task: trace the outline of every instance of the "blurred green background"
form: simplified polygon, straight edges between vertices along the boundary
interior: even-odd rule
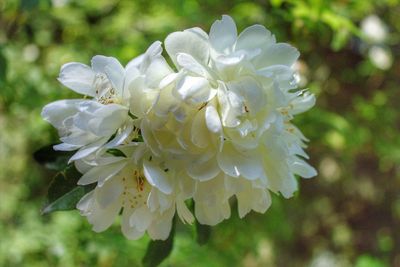
[[[275,34],[278,41],[291,43],[301,51],[301,58],[297,65],[301,87],[308,88],[317,95],[317,106],[294,120],[311,141],[308,149],[312,163],[320,173],[315,179],[301,181],[297,197],[287,200],[274,196],[272,207],[263,215],[252,213],[241,221],[234,210],[232,219],[214,227],[211,239],[207,245],[199,246],[193,239],[192,228],[179,224],[173,253],[162,266],[310,266],[314,267],[347,266],[365,267],[400,266],[400,3],[396,0],[284,1],[280,0],[248,2],[244,1],[182,0],[165,1],[153,0],[126,1],[108,0],[2,0],[0,6],[0,266],[139,266],[148,242],[147,237],[137,241],[128,241],[121,235],[118,224],[103,233],[97,234],[91,231],[90,226],[76,211],[60,212],[45,216],[39,215],[53,174],[33,162],[32,153],[42,146],[57,141],[56,132],[39,117],[43,105],[54,100],[74,97],[73,93],[56,81],[61,64],[72,61],[88,63],[93,55],[102,54],[117,57],[124,63],[143,52],[155,40],[164,40],[168,33],[198,25],[208,31],[213,21],[225,14],[231,15],[236,21],[240,30],[255,23],[263,24]]]

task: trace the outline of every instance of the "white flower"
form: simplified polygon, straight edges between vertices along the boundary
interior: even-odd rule
[[[96,183],[96,188],[81,199],[77,207],[93,226],[94,231],[103,231],[113,223],[116,216],[122,211],[122,231],[128,239],[138,239],[147,231],[152,239],[164,239],[168,237],[175,212],[182,222],[192,223],[194,218],[184,202],[193,198],[196,218],[202,224],[215,225],[231,216],[230,201],[234,196],[238,202],[238,213],[241,218],[252,210],[263,213],[271,206],[270,192],[280,193],[286,198],[291,197],[297,189],[296,175],[306,178],[314,177],[317,171],[304,160],[309,158],[304,150],[306,139],[301,132],[291,121],[295,116],[311,108],[315,103],[314,95],[305,90],[298,90],[293,66],[300,54],[294,47],[284,43],[277,43],[274,36],[262,25],[252,25],[238,35],[235,23],[230,16],[223,16],[222,20],[214,22],[209,34],[198,28],[172,33],[165,39],[165,49],[178,71],[173,70],[162,55],[161,41],[154,42],[144,54],[134,59],[123,68],[116,59],[99,56],[93,58],[91,67],[78,63],[67,64],[62,67],[59,81],[69,88],[91,98],[55,101],[43,109],[42,116],[58,129],[62,143],[54,147],[60,150],[78,150],[70,159],[83,175],[77,183],[81,185]],[[110,148],[118,149],[125,156],[112,156]]]
[[[393,56],[391,51],[389,47],[383,46],[379,46],[375,45],[369,48],[368,54],[369,58],[374,65],[378,68],[384,70],[389,70],[393,63]]]
[[[93,57],[91,61],[91,67],[83,64],[74,62],[65,64],[61,67],[60,74],[58,79],[61,83],[77,93],[88,96],[93,97],[93,100],[103,104],[123,104],[127,102],[129,97],[129,93],[125,86],[135,77],[136,68],[128,64],[126,70],[116,58],[97,55]]]
[[[183,202],[192,196],[194,183],[190,178],[186,181],[173,179],[176,172],[165,159],[151,155],[145,145],[141,143],[118,147],[127,157],[115,157],[110,155],[97,158],[89,164],[83,160],[75,162],[77,167],[84,174],[78,182],[81,186],[97,182],[95,189],[84,196],[76,206],[93,226],[93,230],[97,232],[106,230],[114,221],[122,209],[122,217],[121,228],[124,235],[130,239],[138,239],[147,231],[152,239],[166,239],[170,232],[172,221],[175,211],[184,223],[193,223],[194,217]]]
[[[308,178],[316,174],[315,170],[300,158],[307,156],[303,149],[305,138],[290,121],[294,115],[306,111],[314,105],[315,99],[313,95],[305,91],[293,91],[297,86],[293,71],[291,67],[299,55],[298,51],[290,45],[276,42],[274,36],[261,25],[255,25],[245,29],[238,37],[235,24],[229,16],[223,16],[222,20],[213,24],[209,35],[200,29],[196,28],[170,34],[165,41],[166,50],[178,69],[173,82],[165,91],[174,97],[167,97],[155,104],[154,109],[161,105],[167,113],[155,115],[169,119],[159,128],[147,125],[142,126],[142,133],[149,137],[147,144],[155,151],[164,151],[168,146],[170,152],[183,159],[187,175],[198,181],[195,194],[196,216],[202,223],[215,224],[230,216],[228,198],[235,194],[239,201],[240,216],[244,216],[250,209],[263,212],[269,207],[270,198],[267,190],[280,193],[289,198],[297,188],[295,174]],[[209,198],[218,199],[213,205],[209,204]],[[231,188],[226,184],[240,184]],[[253,195],[261,194],[257,199]]]
[[[70,160],[71,161],[85,157],[97,151],[104,146],[111,148],[120,144],[130,135],[133,129],[133,124],[128,114],[129,110],[129,91],[127,88],[131,80],[137,76],[137,71],[136,67],[128,65],[125,70],[115,58],[102,56],[95,56],[92,60],[92,67],[79,63],[69,63],[64,65],[61,69],[59,80],[64,85],[77,92],[86,96],[91,97],[91,99],[77,99],[56,101],[45,106],[42,112],[42,117],[58,129],[62,143],[54,147],[54,149],[68,151],[79,149]]]
[[[361,21],[361,29],[364,34],[368,39],[368,40],[373,42],[374,43],[382,43],[387,39],[388,33],[387,25],[376,15],[369,15]]]

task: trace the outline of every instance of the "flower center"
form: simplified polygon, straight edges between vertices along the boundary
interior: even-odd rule
[[[100,103],[105,105],[114,103],[118,104],[121,102],[116,92],[108,78],[107,78],[105,74],[101,73],[97,73],[95,77],[94,83],[93,85],[95,89],[96,95],[95,99]]]
[[[147,196],[149,192],[149,187],[143,173],[136,169],[133,172],[133,178],[131,173],[127,173],[127,175],[123,177],[124,190],[123,193],[123,200],[122,205],[125,207],[129,207],[133,209],[147,204]]]

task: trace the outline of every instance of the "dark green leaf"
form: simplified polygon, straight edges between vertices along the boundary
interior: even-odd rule
[[[4,84],[6,80],[7,62],[7,61],[2,51],[1,46],[0,48],[0,85]]]
[[[81,175],[76,169],[73,165],[69,165],[65,171],[61,172],[55,176],[49,188],[48,193],[48,204],[43,208],[42,214],[46,214],[55,211],[66,210],[70,210],[75,209],[76,205],[81,198],[88,192],[93,189],[94,185],[82,186],[77,186],[77,182],[81,176]]]
[[[66,194],[59,198],[55,201],[49,204],[42,210],[42,214],[47,214],[56,211],[68,210],[72,210],[76,208],[76,205],[79,201],[86,193],[90,191],[86,187],[82,186],[78,186],[76,187]]]
[[[211,236],[211,228],[210,226],[201,224],[196,220],[195,226],[196,228],[196,240],[199,245],[203,245],[207,243],[209,240]]]
[[[128,115],[134,120],[138,118],[129,111]]]
[[[117,157],[125,157],[126,159],[126,155],[120,150],[118,149],[108,149],[107,152],[108,153],[113,155]]]
[[[207,243],[209,240],[211,236],[211,228],[210,226],[201,224],[196,220],[195,223],[195,236],[196,240],[199,245],[203,245]],[[194,201],[192,200],[188,200],[186,203],[193,214],[195,212],[195,208]]]
[[[72,190],[77,186],[77,182],[82,175],[83,174],[79,173],[73,165],[69,165],[64,171],[58,173],[53,179],[49,187],[48,192],[48,196],[47,196],[49,203],[56,201],[59,198],[66,194]]]
[[[131,141],[136,142],[144,142],[144,140],[142,136],[143,135],[139,135],[139,136]]]
[[[43,147],[35,152],[33,155],[34,159],[40,164],[45,166],[47,168],[53,170],[60,171],[64,170],[67,166],[69,158],[72,156],[74,152],[70,151],[55,151],[53,148],[53,144]]]
[[[146,267],[153,267],[157,266],[164,260],[169,256],[173,248],[173,243],[175,232],[175,218],[172,224],[172,228],[169,236],[168,239],[162,241],[162,240],[155,240],[150,241],[145,255],[142,261],[143,265]]]
[[[38,7],[40,1],[38,0],[21,0],[20,2],[20,6],[22,10],[26,10],[28,11],[33,9],[37,7]]]

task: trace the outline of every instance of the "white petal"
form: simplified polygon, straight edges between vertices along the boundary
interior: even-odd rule
[[[290,198],[297,189],[297,181],[289,168],[286,158],[287,158],[287,155],[280,145],[274,142],[268,145],[268,148],[265,152],[265,156],[263,157],[264,163],[264,168],[266,172],[267,177],[268,189],[274,192],[281,192],[285,198]]]
[[[85,160],[76,160],[75,162],[74,160],[74,165],[77,170],[82,174],[83,174],[89,171],[94,166],[90,163],[92,162],[88,162]]]
[[[293,79],[293,74],[294,74],[293,70],[289,67],[284,65],[272,65],[274,66],[270,66],[263,68],[259,69],[257,72],[257,74],[264,76],[268,78],[273,78],[281,80],[289,80]]]
[[[54,150],[59,151],[71,151],[79,149],[82,146],[80,145],[75,145],[63,143],[55,145],[53,147]]]
[[[304,161],[296,157],[296,159],[291,162],[290,167],[291,171],[295,172],[294,173],[299,175],[304,178],[311,178],[317,175],[317,171],[314,168]]]
[[[167,36],[165,43],[165,48],[167,52],[175,64],[178,66],[177,61],[177,57],[179,53],[185,53],[190,55],[202,64],[206,65],[208,63],[209,53],[209,45],[207,41],[197,34],[193,32],[189,31],[182,32],[175,32]]]
[[[279,43],[268,47],[261,55],[255,58],[254,63],[257,68],[261,68],[274,65],[279,65],[292,66],[298,58],[300,54],[297,49],[285,43]]]
[[[80,210],[81,214],[86,214],[90,209],[93,204],[94,198],[94,190],[91,191],[83,196],[79,201],[76,206],[77,209]]]
[[[128,111],[127,107],[121,105],[115,104],[110,104],[104,106],[96,111],[96,117],[87,122],[89,128],[95,135],[100,136],[105,136],[109,137],[115,133],[117,129],[121,127],[123,123],[127,120],[128,116]]]
[[[159,41],[155,41],[155,42],[151,44],[144,54],[141,55],[137,57],[132,60],[127,64],[126,69],[132,68],[133,67],[139,69],[141,74],[145,73],[154,58],[160,57],[162,52],[161,42]]]
[[[194,193],[196,189],[196,184],[194,180],[186,174],[182,173],[181,173],[178,175],[182,178],[179,181],[179,187],[181,196],[185,199],[192,198]]]
[[[117,73],[124,73],[124,68],[116,58],[103,56],[101,55],[97,55],[92,58],[91,63],[93,71],[97,73],[106,73],[106,69],[105,68],[107,67],[111,69]]]
[[[220,106],[221,118],[222,124],[226,127],[237,127],[240,123],[240,116],[246,111],[243,107],[243,103],[244,99],[243,97],[234,92],[229,90],[223,85],[218,91],[218,98]]]
[[[227,70],[226,69],[230,67],[235,67],[239,64],[244,60],[245,56],[244,54],[239,54],[235,55],[232,54],[228,55],[220,55],[215,59],[216,63],[217,66],[220,71],[224,71],[227,72]]]
[[[195,213],[197,220],[198,218],[199,223],[213,226],[221,222],[225,219],[228,219],[230,216],[230,208],[228,200],[223,202],[217,204],[219,205],[215,205],[211,206],[202,204],[196,202],[195,205]]]
[[[176,80],[180,75],[180,73],[171,73],[165,77],[163,78],[165,79],[161,80],[160,85],[159,83],[159,88],[163,88],[168,86]]]
[[[144,235],[145,232],[143,231],[138,231],[137,228],[129,226],[129,219],[132,213],[132,209],[131,209],[128,207],[124,207],[123,213],[122,215],[121,230],[125,237],[131,240],[136,240],[140,238]]]
[[[165,118],[172,112],[176,111],[179,107],[181,103],[178,98],[174,96],[172,91],[174,86],[172,83],[170,86],[163,88],[159,91],[159,95],[155,102],[153,106],[153,109],[155,113],[158,117]],[[154,121],[152,124],[154,125]]]
[[[206,181],[211,179],[217,176],[220,172],[220,170],[215,157],[211,157],[208,155],[202,155],[189,163],[186,168],[187,172],[189,176],[196,180],[202,181]]]
[[[121,95],[123,99],[127,99],[130,98],[130,89],[131,85],[135,80],[139,78],[140,74],[140,73],[137,67],[133,66],[129,66],[131,67],[126,67],[125,74],[124,86],[123,90],[123,94],[121,94]]]
[[[205,119],[207,127],[211,132],[216,133],[221,133],[222,131],[222,126],[221,121],[219,117],[218,113],[214,106],[207,106],[206,108],[205,115]]]
[[[184,224],[187,223],[192,224],[194,221],[194,217],[193,215],[188,208],[183,200],[179,199],[178,199],[176,203],[176,205],[177,213],[179,217]]]
[[[100,166],[98,166],[93,168],[87,172],[79,179],[78,184],[81,185],[85,185],[97,182],[99,183],[99,186],[102,186],[106,180],[107,181],[110,178],[116,175],[122,168],[126,166],[126,161],[121,161],[116,163]]]
[[[146,56],[148,56],[150,58],[156,57],[161,55],[162,51],[162,45],[161,41],[156,41],[152,43],[146,51]]]
[[[134,211],[129,220],[129,224],[131,227],[135,227],[138,231],[143,232],[148,228],[151,223],[153,219],[153,215],[145,205],[142,205],[142,206]]]
[[[200,77],[186,76],[181,79],[177,85],[177,91],[180,97],[184,100],[190,100],[195,103],[207,102],[216,94],[215,90],[211,89],[207,79]]]
[[[83,131],[79,129],[78,129],[73,125],[71,126],[67,126],[66,128],[70,131],[72,132],[68,134],[70,135],[64,136],[61,134],[60,140],[65,143],[72,145],[79,146],[79,147],[86,146],[93,143],[98,141],[99,137],[92,134],[93,133]],[[59,147],[63,147],[61,146],[56,146],[55,150]]]
[[[93,96],[95,95],[95,91],[92,86],[95,78],[95,74],[89,66],[79,63],[72,62],[65,64],[61,67],[60,74],[58,80],[64,85],[76,92],[84,95]]]
[[[121,195],[124,189],[123,184],[117,179],[112,179],[107,182],[102,186],[101,187],[97,187],[97,191],[96,198],[97,202],[101,208],[105,208],[115,202]]]
[[[257,212],[263,213],[268,209],[271,204],[271,200],[269,192],[267,190],[263,189],[249,188],[251,189],[237,194],[238,203],[238,207],[239,217],[242,218],[249,212],[253,210]]]
[[[175,213],[175,209],[174,208],[170,208],[170,209],[163,213],[160,217],[153,221],[152,225],[148,228],[148,233],[152,240],[163,240],[167,239],[171,231],[172,225],[172,219]]]
[[[177,56],[177,63],[183,68],[188,71],[192,72],[192,73],[203,77],[207,77],[208,76],[208,72],[206,68],[206,67],[201,64],[194,58],[189,54],[183,53],[178,53]]]
[[[191,130],[191,141],[197,146],[201,148],[205,148],[206,147],[210,144],[211,140],[210,138],[211,138],[206,125],[205,118],[205,110],[204,108],[197,112],[193,119]]]
[[[260,25],[253,25],[243,30],[245,31],[241,32],[237,40],[235,48],[236,51],[242,49],[246,50],[250,50],[267,47],[269,45],[276,42],[274,36],[272,36],[271,32],[267,30],[264,26]]]
[[[75,160],[83,158],[93,153],[99,149],[107,142],[107,138],[102,138],[97,141],[89,145],[82,148],[78,151],[69,159],[69,163]]]
[[[192,27],[194,28],[190,28],[183,31],[185,32],[189,32],[193,33],[197,35],[202,39],[207,42],[209,38],[207,33],[202,29],[198,27]]]
[[[99,208],[94,211],[92,216],[88,216],[89,223],[90,222],[93,226],[93,231],[98,232],[104,231],[112,225],[116,217],[120,211],[121,209],[121,203],[118,201],[116,201],[110,205],[105,209],[101,209]]]
[[[172,70],[164,58],[160,56],[160,57],[155,58],[151,63],[148,68],[145,75],[146,84],[151,88],[158,88],[160,84],[161,81],[167,76],[172,73]]]
[[[172,192],[172,182],[171,178],[167,175],[165,171],[163,170],[153,162],[145,161],[144,160],[143,166],[144,174],[149,184],[157,188],[162,192],[166,194],[171,194]]]
[[[211,27],[209,36],[212,47],[217,51],[221,53],[228,49],[232,48],[236,40],[237,36],[237,29],[235,23],[231,17],[226,15],[222,15],[222,20],[215,21]]]
[[[302,113],[308,110],[314,106],[316,100],[314,95],[309,93],[310,92],[307,92],[302,95],[294,99],[291,103],[293,108],[290,111],[290,113],[294,115],[297,114]]]
[[[262,162],[262,155],[254,150],[243,151],[239,151],[232,146],[229,142],[225,142],[222,151],[217,156],[218,164],[223,171],[228,175],[235,177],[237,177],[241,175],[245,178],[252,180],[265,177]]]
[[[145,119],[143,119],[141,123],[141,133],[145,143],[147,145],[154,155],[159,156],[161,153],[159,146],[150,127],[150,122],[149,122]]]
[[[118,93],[118,95],[122,96],[124,92],[123,91],[124,87],[125,75],[125,70],[120,68],[116,68],[115,69],[113,65],[106,65],[104,69],[107,76],[113,87]],[[119,64],[120,67],[122,67],[123,66]]]
[[[85,100],[71,99],[69,100],[61,100],[50,103],[43,107],[41,114],[42,118],[52,124],[54,127],[59,128],[63,126],[63,123],[66,118],[71,116],[75,114],[77,111],[77,105]]]
[[[251,116],[255,116],[259,112],[264,109],[266,109],[266,95],[261,85],[251,78],[247,77],[243,79],[236,82],[232,82],[228,84],[229,90],[234,91],[237,95],[241,96],[244,100],[243,104],[246,106],[245,111],[249,113]]]
[[[132,123],[127,124],[124,130],[119,133],[109,142],[105,145],[105,148],[112,148],[118,146],[124,142],[130,135],[132,133],[133,127]],[[128,141],[130,141],[129,139]]]
[[[131,68],[139,68],[143,61],[145,57],[145,53],[142,54],[134,58],[130,61],[128,63],[126,66],[126,69]]]
[[[155,212],[159,207],[160,206],[159,202],[158,193],[160,191],[156,188],[152,188],[147,198],[147,205],[151,212]]]

